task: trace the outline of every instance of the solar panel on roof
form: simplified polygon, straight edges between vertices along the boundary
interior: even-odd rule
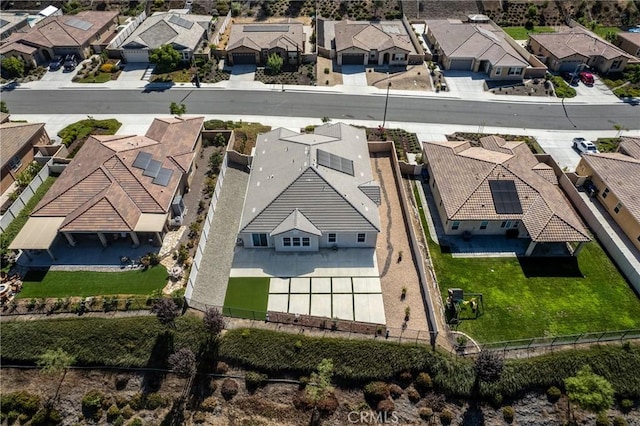
[[[318,149],[317,152],[317,162],[318,164],[349,175],[354,176],[353,161],[328,152]]]
[[[243,32],[289,32],[289,25],[250,25],[244,27]]]
[[[157,177],[162,165],[162,163],[156,160],[151,160],[148,165],[143,172],[143,175],[155,178]]]
[[[489,184],[495,208],[498,214],[522,214],[523,212],[519,197],[516,188],[514,180],[489,180]]]
[[[195,23],[191,21],[183,18],[177,15],[172,15],[169,19],[168,21],[179,26],[187,29],[191,29],[191,28],[194,24]]]
[[[74,18],[72,18],[66,21],[66,25],[72,26],[72,27],[83,30],[87,30],[93,26],[93,24],[89,22],[80,19]]]
[[[141,169],[146,169],[149,164],[152,158],[152,154],[151,154],[147,152],[139,152],[132,166]]]
[[[171,169],[163,168],[161,168],[158,174],[151,183],[156,184],[162,186],[167,186],[169,182],[173,172]]]

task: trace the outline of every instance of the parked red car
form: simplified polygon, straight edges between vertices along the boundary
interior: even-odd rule
[[[587,72],[580,72],[579,77],[581,82],[586,85],[591,87],[594,83],[594,77],[591,73]]]

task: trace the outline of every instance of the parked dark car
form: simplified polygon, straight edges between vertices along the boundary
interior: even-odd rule
[[[573,73],[569,72],[564,72],[562,75],[566,82],[572,86],[577,86],[579,81],[579,76]]]
[[[52,59],[49,65],[49,71],[53,71],[57,70],[61,68],[63,64],[63,57],[58,55],[57,55],[52,58]]]
[[[78,64],[77,61],[75,54],[69,54],[65,56],[64,65],[64,70],[67,71],[74,71]]]

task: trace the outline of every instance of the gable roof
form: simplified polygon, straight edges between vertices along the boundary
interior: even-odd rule
[[[494,27],[490,24],[474,23],[464,23],[458,20],[427,20],[428,31],[431,32],[445,55],[450,58],[474,58],[478,60],[487,60],[494,66],[515,66],[526,67],[528,63],[509,43],[506,39],[507,35],[501,30]]]
[[[145,136],[116,136],[94,135],[89,137],[81,149],[33,211],[31,217],[65,217],[59,230],[75,232],[118,232],[133,231],[141,216],[146,213],[155,214],[167,214],[173,198],[185,172],[173,162],[174,156],[190,155],[191,163],[195,155],[195,149],[203,123],[204,117],[185,118],[173,118],[155,119]],[[162,168],[171,170],[167,185],[155,184],[155,176],[149,176],[135,163],[140,153],[145,153],[160,163]]]
[[[171,12],[157,12],[146,18],[124,41],[121,45],[121,49],[154,49],[169,44],[195,50],[203,36],[208,30],[212,20],[211,16],[201,15],[182,14]]]
[[[0,54],[13,50],[20,51],[29,50],[35,47],[44,47],[48,48],[61,47],[82,47],[89,43],[113,21],[118,15],[118,11],[82,11],[75,15],[66,15],[48,16],[37,23],[35,27],[18,31],[11,34],[0,49]]]
[[[45,124],[43,123],[17,123],[8,122],[0,124],[0,167],[4,167],[8,162],[28,144],[32,142],[33,137],[44,128]]]
[[[236,24],[232,26],[227,47],[228,51],[241,47],[245,47],[257,51],[279,47],[288,51],[302,51],[305,37],[303,30],[303,24],[295,21],[290,22],[276,23]]]
[[[577,54],[586,57],[601,56],[606,59],[612,59],[621,57],[630,58],[632,57],[622,50],[591,32],[581,27],[573,27],[568,30],[554,33],[547,33],[529,34],[530,38],[536,41],[551,53],[555,58],[562,59]]]
[[[240,226],[240,232],[280,233],[292,229],[298,229],[313,234],[325,232],[374,232],[380,230],[380,221],[376,204],[359,186],[371,187],[373,180],[365,131],[341,123],[318,126],[313,134],[302,134],[281,128],[258,136]],[[340,170],[340,164],[322,165],[318,160],[318,151],[323,151],[346,161],[352,161],[353,175],[344,170]]]
[[[448,220],[521,220],[533,241],[540,242],[573,241],[590,241],[589,237],[581,222],[558,187],[546,177],[542,176],[534,168],[538,163],[532,165],[531,158],[536,159],[530,151],[521,149],[524,142],[514,144],[496,136],[481,139],[481,147],[472,147],[468,141],[454,142],[433,142],[423,143],[426,159],[440,192],[444,209]],[[513,181],[523,213],[498,213],[489,182],[503,180]]]
[[[335,47],[337,52],[352,48],[360,49],[366,52],[373,50],[383,51],[394,47],[409,52],[414,51],[413,46],[409,37],[401,22],[388,21],[375,23],[367,22],[339,21],[335,25]]]
[[[625,40],[630,43],[634,45],[638,48],[640,48],[640,32],[618,32],[617,36],[619,40]]]
[[[619,146],[618,151],[630,156],[636,159],[640,160],[640,138],[626,137],[622,137]]]

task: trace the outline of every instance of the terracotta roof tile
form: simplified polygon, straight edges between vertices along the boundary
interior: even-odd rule
[[[617,47],[597,36],[589,31],[580,27],[575,27],[568,30],[554,33],[548,33],[530,34],[530,38],[533,39],[543,46],[556,57],[560,59],[576,54],[586,57],[601,56],[607,59],[612,59],[620,57],[632,58],[631,56]]]

